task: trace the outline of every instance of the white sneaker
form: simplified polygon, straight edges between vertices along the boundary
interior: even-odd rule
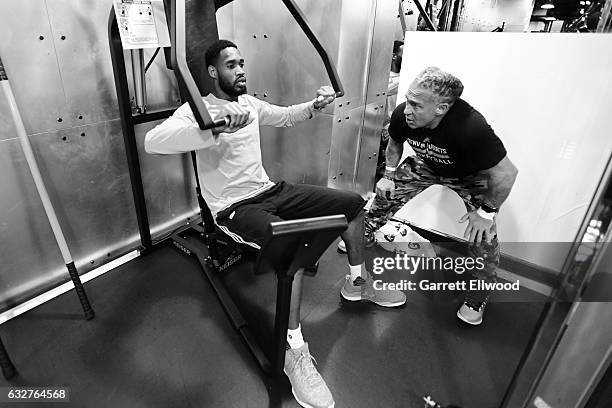
[[[401,290],[376,290],[373,285],[373,280],[369,273],[367,273],[366,278],[358,277],[354,280],[352,282],[349,274],[346,277],[345,283],[341,289],[341,294],[342,298],[348,301],[368,301],[383,307],[396,307],[404,305],[406,302],[406,296]]]
[[[303,346],[297,349],[287,349],[285,357],[284,371],[288,378],[292,387],[292,392],[296,400],[302,407],[311,408],[334,408],[335,404],[330,391],[325,382],[313,364],[315,361],[308,349],[308,343],[304,343]]]
[[[487,301],[475,304],[466,300],[462,305],[457,312],[457,317],[461,320],[471,325],[480,325],[483,320],[484,311]]]

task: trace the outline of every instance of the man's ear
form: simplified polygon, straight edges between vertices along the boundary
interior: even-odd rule
[[[217,79],[217,71],[216,69],[213,65],[209,65],[207,68],[209,76],[213,78],[213,79]]]
[[[450,104],[448,103],[442,102],[444,103],[439,103],[436,108],[436,114],[441,115],[447,113],[450,107]]]

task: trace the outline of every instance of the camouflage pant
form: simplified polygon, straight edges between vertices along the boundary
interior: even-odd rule
[[[473,210],[479,207],[483,199],[483,194],[487,188],[487,182],[486,178],[475,176],[469,176],[462,178],[453,178],[439,177],[420,159],[410,156],[398,167],[395,177],[395,192],[393,200],[377,196],[366,217],[366,236],[371,237],[375,231],[388,222],[391,218],[402,206],[424,190],[434,184],[443,185],[453,190],[460,196],[468,210]],[[471,273],[475,278],[490,282],[496,282],[496,270],[499,264],[500,252],[499,243],[496,234],[490,245],[483,241],[480,245],[472,242],[469,246],[470,257],[482,257],[485,261],[485,269]],[[486,301],[490,293],[486,291],[468,291],[465,297],[474,302]],[[494,230],[496,233],[496,225],[494,224]]]

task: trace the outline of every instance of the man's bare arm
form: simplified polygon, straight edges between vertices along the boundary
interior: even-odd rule
[[[403,153],[403,143],[400,143],[389,137],[388,145],[387,145],[385,154],[386,166],[391,167],[396,167],[401,163],[399,163]],[[390,174],[391,176],[394,174]]]
[[[499,208],[505,201],[509,195],[518,174],[518,170],[515,165],[511,162],[507,155],[498,164],[491,168],[480,172],[482,174],[486,175],[488,179],[488,188],[484,195],[484,198],[487,204],[495,208]]]

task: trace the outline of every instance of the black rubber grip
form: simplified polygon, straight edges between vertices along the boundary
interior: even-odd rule
[[[229,124],[229,117],[226,117],[224,118],[213,122],[209,125],[205,125],[202,129],[202,130],[206,130],[211,129],[217,127],[221,127],[225,126]]]
[[[8,77],[4,68],[1,58],[0,59],[0,81],[4,80],[8,80]]]
[[[16,370],[7,352],[1,339],[0,340],[0,365],[5,379],[10,379],[16,374]]]
[[[222,119],[214,122],[214,126],[212,127],[222,127],[227,125],[228,123],[229,125],[229,119],[225,118]]]
[[[90,304],[83,286],[75,266],[73,261],[66,265],[70,276],[74,284],[76,292],[83,309],[86,320],[91,320],[95,315],[95,314]]]

